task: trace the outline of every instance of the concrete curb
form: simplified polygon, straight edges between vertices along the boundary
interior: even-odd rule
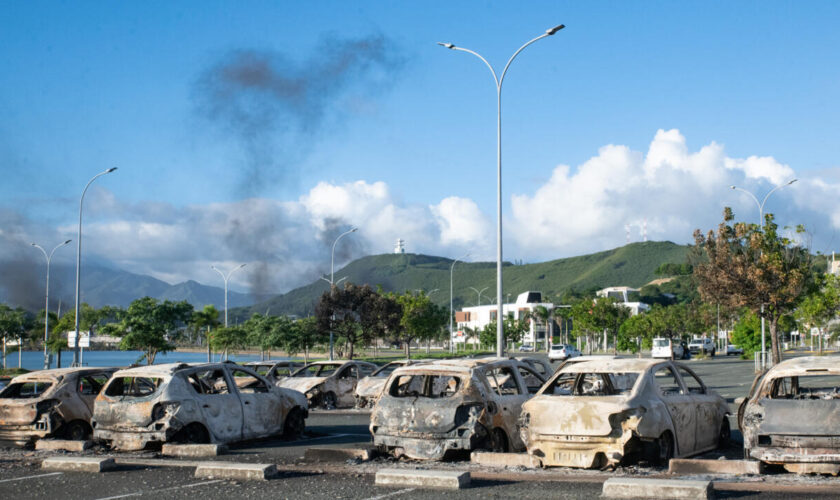
[[[304,459],[308,461],[334,461],[341,462],[352,459],[358,459],[364,461],[368,461],[376,455],[376,450],[372,448],[306,448],[304,455]]]
[[[179,457],[200,457],[217,456],[223,454],[227,449],[225,445],[209,444],[163,444],[161,450],[161,455]]]
[[[506,453],[484,452],[472,452],[470,456],[471,462],[479,465],[499,467],[517,467],[536,468],[540,465],[538,460],[526,453]]]
[[[47,470],[74,472],[91,472],[98,473],[114,469],[116,466],[115,460],[111,458],[85,457],[71,456],[62,456],[60,457],[50,457],[43,460],[41,465],[42,469]]]
[[[470,485],[470,473],[461,471],[423,470],[389,469],[383,469],[376,472],[375,479],[375,485],[380,486],[410,486],[437,489],[461,489]]]
[[[194,476],[197,478],[213,478],[243,480],[267,480],[277,475],[277,470],[275,464],[259,464],[224,462],[206,462],[196,468]]]
[[[714,499],[714,490],[710,481],[663,479],[622,478],[609,478],[603,484],[602,496],[608,498],[660,498],[683,499]]]
[[[671,459],[669,463],[669,474],[722,474],[745,475],[749,474],[758,475],[763,473],[765,468],[763,464],[757,461],[737,460],[714,460],[692,459]]]
[[[60,451],[81,452],[92,447],[93,442],[88,440],[84,441],[65,440],[53,439],[41,439],[35,442],[35,450],[40,451]]]

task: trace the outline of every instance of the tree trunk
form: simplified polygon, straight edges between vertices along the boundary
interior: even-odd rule
[[[778,335],[778,325],[779,315],[774,313],[770,316],[769,327],[771,343],[772,358],[772,362],[774,366],[782,361],[781,347]]]
[[[349,354],[348,359],[351,360],[353,359],[354,353],[354,343],[350,343],[349,346]]]
[[[410,359],[410,345],[411,339],[407,339],[405,345],[405,353],[406,359]]]
[[[207,361],[208,363],[212,362],[212,353],[210,343],[210,329],[208,326],[206,334],[207,348]]]

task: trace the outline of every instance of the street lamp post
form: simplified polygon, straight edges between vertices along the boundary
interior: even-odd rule
[[[246,266],[247,264],[243,263],[229,271],[227,275],[217,268],[211,264],[211,268],[220,274],[224,281],[224,327],[227,328],[228,326],[228,282],[232,274],[236,271]],[[226,359],[227,357],[227,349],[225,349],[223,354]],[[208,354],[209,352],[209,338],[208,341]]]
[[[753,193],[744,189],[733,185],[729,187],[733,190],[740,191],[749,195],[757,204],[759,211],[759,228],[764,224],[764,206],[771,195],[776,191],[797,182],[798,179],[793,179],[786,183],[775,187],[767,193],[760,203],[758,199]],[[761,321],[761,368],[766,369],[766,345],[764,309],[764,305],[762,302],[760,311]]]
[[[48,338],[48,329],[49,293],[49,288],[50,266],[52,256],[57,249],[68,244],[73,240],[69,240],[69,239],[58,245],[48,254],[43,247],[35,243],[31,243],[31,245],[41,250],[45,257],[47,266],[46,272],[45,303],[45,324],[44,347],[44,370],[49,369],[50,365],[47,346]]]
[[[247,264],[243,263],[229,271],[227,275],[213,265],[211,265],[211,269],[215,270],[223,278],[224,282],[224,327],[227,328],[228,326],[228,282],[232,274],[236,271],[246,266]]]
[[[79,220],[77,240],[76,276],[75,291],[75,310],[74,329],[76,333],[76,341],[74,349],[73,366],[81,366],[82,362],[80,346],[81,337],[79,328],[80,322],[80,266],[81,254],[82,232],[82,210],[84,198],[87,190],[92,183],[98,178],[102,176],[115,171],[118,167],[112,167],[94,176],[86,185],[81,196],[79,206]]]
[[[454,267],[455,263],[464,259],[470,255],[468,253],[454,260],[451,265],[450,272],[450,329],[449,327],[450,335],[450,353],[454,352],[454,328],[453,321],[454,317],[453,298],[453,279]]]
[[[353,226],[347,231],[339,235],[333,242],[331,256],[331,269],[330,278],[328,282],[330,285],[330,292],[332,295],[333,287],[338,284],[334,281],[334,255],[336,246],[339,240],[344,236],[357,231],[358,227]],[[330,326],[330,338],[329,359],[331,362],[334,358],[334,333]],[[346,278],[346,277],[339,280],[339,282]],[[334,314],[332,317],[334,321]]]
[[[478,297],[478,306],[482,305],[480,301],[481,295],[488,287],[485,287],[480,290],[477,289],[473,287],[468,287],[477,293]]]
[[[503,343],[502,300],[502,260],[503,256],[502,247],[502,199],[501,195],[502,189],[501,164],[501,91],[504,78],[510,65],[520,52],[530,45],[543,38],[553,35],[566,26],[562,24],[549,29],[544,33],[521,46],[510,58],[499,77],[491,64],[482,56],[476,52],[469,49],[458,47],[451,43],[437,43],[447,49],[462,51],[478,57],[490,70],[494,80],[497,92],[497,284],[496,282],[498,311],[497,332],[497,356],[501,357],[503,353]]]

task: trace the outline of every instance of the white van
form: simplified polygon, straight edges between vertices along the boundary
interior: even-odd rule
[[[668,338],[654,338],[652,342],[652,350],[651,354],[652,358],[659,358],[672,359],[672,353],[673,355],[673,359],[684,359],[688,353],[679,340],[675,340]]]

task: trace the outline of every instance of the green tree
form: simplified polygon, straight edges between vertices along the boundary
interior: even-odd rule
[[[794,309],[801,297],[812,289],[814,282],[811,256],[806,248],[779,234],[772,214],[765,214],[764,225],[733,223],[734,217],[732,210],[727,207],[724,211],[724,219],[715,231],[710,231],[704,236],[699,229],[695,231],[695,256],[694,275],[703,301],[734,307],[749,307],[754,313],[762,315],[768,321],[773,363],[777,365],[782,360],[778,325],[780,318]],[[799,225],[796,232],[803,232],[803,228]]]
[[[511,313],[505,316],[503,325],[504,339],[505,343],[519,342],[528,330],[528,324],[526,320],[516,320]],[[497,324],[495,320],[487,324],[481,331],[479,335],[480,343],[485,346],[495,348],[497,343]]]
[[[214,350],[223,352],[224,359],[227,359],[229,352],[238,350],[247,346],[248,340],[248,335],[246,329],[241,326],[230,326],[226,327],[217,328],[211,338],[211,345]]]
[[[808,332],[812,328],[816,328],[819,333],[819,340],[818,344],[819,354],[822,355],[824,334],[829,322],[836,317],[840,306],[840,281],[836,275],[821,275],[818,279],[819,286],[803,298],[796,311],[796,317]]]
[[[749,309],[744,308],[739,319],[735,324],[731,335],[733,343],[743,349],[745,358],[751,358],[756,351],[760,351],[761,345],[760,320],[759,316]]]
[[[391,295],[399,307],[400,314],[398,335],[397,339],[404,343],[406,358],[410,358],[410,343],[414,340],[431,340],[437,338],[449,319],[448,311],[432,302],[424,292],[413,294],[408,291],[400,295]]]
[[[193,310],[193,306],[186,301],[174,302],[168,300],[161,302],[151,297],[146,297],[133,301],[125,311],[120,311],[117,316],[120,322],[105,325],[106,331],[111,334],[121,337],[120,350],[139,350],[144,352],[143,358],[149,365],[154,364],[156,355],[174,350],[174,346],[169,340],[172,333],[182,326],[190,322]]]
[[[592,301],[585,298],[572,306],[571,314],[576,326],[586,333],[588,353],[591,353],[595,338],[600,335],[611,335],[613,339],[614,349],[617,348],[617,338],[621,324],[630,316],[630,310],[620,305],[612,298],[601,297]]]
[[[6,364],[7,344],[12,341],[19,341],[17,349],[19,350],[26,335],[34,320],[26,311],[19,307],[14,309],[5,304],[0,304],[0,340],[2,340],[3,349],[2,356],[3,356],[2,363],[3,370],[7,368]],[[20,354],[19,356],[19,366],[20,364]]]
[[[291,329],[290,334],[287,338],[288,343],[284,344],[284,349],[287,353],[296,352],[304,352],[304,361],[308,363],[309,354],[314,347],[327,343],[329,339],[328,333],[319,329],[317,317],[311,316],[294,321]]]
[[[211,332],[221,324],[219,317],[221,315],[214,305],[210,304],[204,306],[202,310],[193,312],[189,321],[190,328],[198,335],[203,334],[207,350],[207,362],[212,362]]]

